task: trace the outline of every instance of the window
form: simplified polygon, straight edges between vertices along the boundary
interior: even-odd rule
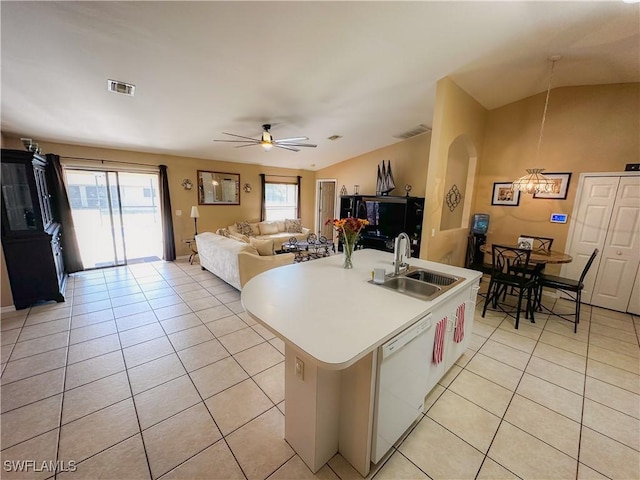
[[[278,183],[265,183],[265,220],[275,220],[294,219],[298,217],[297,213],[298,209],[297,201],[298,195],[298,185],[294,184]]]

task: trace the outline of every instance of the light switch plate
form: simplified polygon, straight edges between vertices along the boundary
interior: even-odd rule
[[[175,216],[181,216],[182,214],[182,210],[176,210],[175,214],[177,215]]]

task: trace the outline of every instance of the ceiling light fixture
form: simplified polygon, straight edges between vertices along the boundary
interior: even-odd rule
[[[271,134],[266,130],[264,130],[262,134],[262,139],[260,143],[260,144],[264,149],[266,151],[270,151],[273,146],[273,140]]]
[[[537,193],[551,192],[555,186],[555,182],[544,175],[543,174],[544,168],[534,168],[530,169],[526,169],[527,175],[523,176],[512,182],[512,189],[517,190],[521,192],[530,194]],[[538,162],[548,107],[553,74],[555,63],[562,58],[560,55],[554,55],[548,58],[552,62],[542,119],[535,158],[535,162]]]

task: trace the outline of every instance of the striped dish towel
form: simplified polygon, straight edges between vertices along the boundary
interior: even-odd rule
[[[465,313],[465,309],[466,303],[461,303],[457,309],[456,314],[456,325],[453,338],[455,343],[461,342],[464,338],[464,329]]]
[[[433,354],[433,363],[437,365],[443,360],[444,350],[444,342],[446,331],[447,321],[447,317],[445,317],[440,320],[436,326],[434,347]]]

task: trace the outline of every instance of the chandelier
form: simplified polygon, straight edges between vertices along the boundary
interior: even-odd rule
[[[540,168],[534,168],[530,169],[526,169],[527,175],[523,176],[512,182],[512,190],[517,190],[521,192],[530,194],[537,193],[547,193],[553,191],[555,183],[543,174],[544,169]],[[554,55],[549,58],[551,61],[551,68],[542,119],[537,146],[535,161],[538,162],[548,107],[554,69],[555,63],[561,59],[561,55]]]

